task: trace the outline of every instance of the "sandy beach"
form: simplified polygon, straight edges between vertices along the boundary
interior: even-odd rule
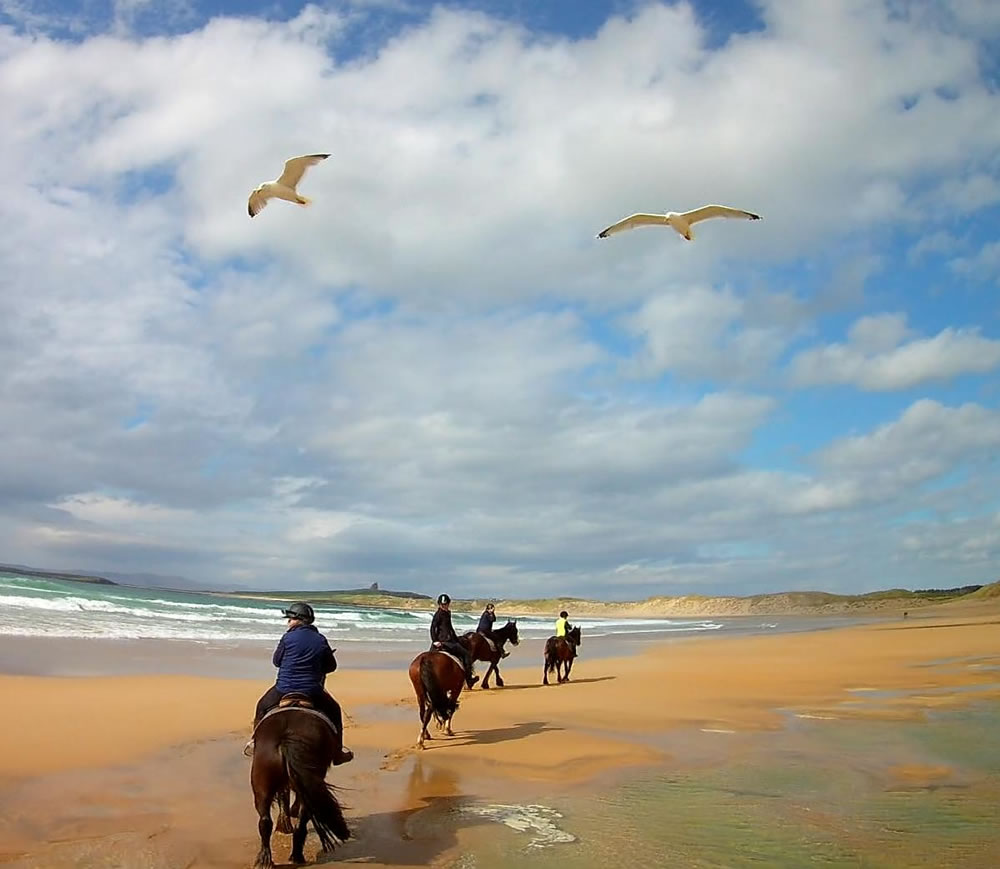
[[[435,739],[418,755],[415,705],[405,671],[342,669],[329,684],[348,714],[348,742],[358,755],[354,764],[332,771],[329,779],[345,789],[348,817],[358,836],[335,856],[376,865],[444,865],[460,844],[453,831],[439,830],[414,844],[413,826],[436,801],[472,796],[530,802],[534,794],[588,788],[653,768],[685,769],[711,758],[717,763],[754,735],[782,733],[792,721],[920,721],[929,711],[1000,699],[1000,609],[991,605],[950,615],[945,608],[903,621],[787,635],[696,639],[652,646],[630,657],[588,659],[585,641],[570,684],[541,687],[541,661],[526,660],[520,649],[504,663],[505,689],[463,693],[452,739]],[[256,826],[247,779],[249,762],[239,754],[255,701],[268,682],[167,675],[62,678],[0,675],[0,687],[11,700],[2,719],[0,866],[247,866],[254,855]],[[913,784],[948,777],[948,770],[902,766],[890,775]],[[276,855],[284,855],[287,844],[276,836]]]

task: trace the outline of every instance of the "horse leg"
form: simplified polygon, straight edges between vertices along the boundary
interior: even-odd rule
[[[289,859],[290,863],[297,865],[306,863],[303,850],[307,835],[307,824],[311,816],[306,808],[301,810],[299,821],[293,833],[291,853]]]
[[[489,680],[490,676],[496,669],[495,662],[491,661],[489,666],[483,678],[481,685],[481,689],[490,689]],[[499,682],[499,676],[498,679],[498,684],[503,684]]]
[[[504,682],[500,674],[499,669],[499,658],[492,663],[492,668],[495,675],[495,682],[498,687],[504,687]]]
[[[452,717],[453,716],[449,715],[446,720],[446,734],[449,736],[454,736],[454,733],[452,729]]]
[[[278,833],[289,834],[293,832],[293,827],[290,819],[289,796],[289,791],[283,789],[277,794],[278,810],[278,815],[275,827]]]
[[[543,685],[549,685],[548,677],[548,673],[550,669],[548,660],[547,659],[543,665]]]
[[[298,818],[301,806],[301,801],[297,792],[288,813],[290,818]]]
[[[569,681],[570,677],[570,672],[572,668],[574,659],[571,657],[566,664],[565,677],[564,681]]]
[[[428,725],[433,711],[429,702],[428,702],[425,709],[421,712],[421,729],[418,738],[417,748],[423,749],[425,740],[433,739],[428,730]]]
[[[254,863],[254,869],[273,869],[274,865],[270,842],[273,826],[270,812],[273,795],[269,792],[262,792],[255,790],[255,806],[259,816],[258,827],[261,842],[260,848]]]

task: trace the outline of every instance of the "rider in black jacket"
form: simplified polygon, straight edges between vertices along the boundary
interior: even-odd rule
[[[460,643],[451,621],[450,604],[450,597],[446,594],[441,594],[437,600],[438,606],[431,623],[430,632],[432,644],[431,650],[440,649],[451,653],[461,660],[465,669],[467,686],[471,689],[478,681],[479,677],[473,674],[473,662],[469,653],[465,646]]]

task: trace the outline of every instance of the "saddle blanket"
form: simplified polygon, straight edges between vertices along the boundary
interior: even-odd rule
[[[462,662],[458,657],[451,653],[447,651],[440,649],[434,649],[432,653],[445,655],[450,658],[465,672],[465,668]]]

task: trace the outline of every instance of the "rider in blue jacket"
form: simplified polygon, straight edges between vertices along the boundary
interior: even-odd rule
[[[315,616],[312,606],[303,602],[295,602],[282,612],[288,622],[288,628],[279,641],[272,658],[273,665],[278,669],[276,682],[258,701],[254,718],[254,728],[268,711],[277,705],[287,693],[302,693],[312,701],[314,707],[330,719],[338,731],[340,746],[334,760],[334,766],[353,760],[353,752],[343,747],[343,719],[340,705],[325,689],[325,676],[337,670],[337,662],[326,638],[314,625]],[[247,743],[247,750],[252,749],[253,740]]]
[[[496,645],[497,641],[493,633],[493,627],[496,618],[495,613],[495,605],[489,601],[480,617],[476,632],[491,640]],[[508,657],[510,653],[501,649],[501,657],[504,658]]]

